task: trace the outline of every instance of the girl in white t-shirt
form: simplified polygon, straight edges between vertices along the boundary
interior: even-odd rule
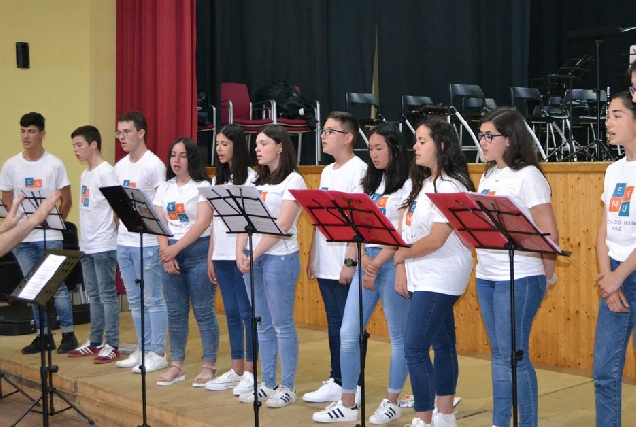
[[[254,234],[253,239],[253,265],[254,307],[256,316],[261,318],[257,331],[261,357],[262,381],[258,391],[259,399],[267,397],[267,406],[275,408],[284,407],[296,401],[295,380],[298,358],[298,338],[293,318],[296,282],[300,271],[299,248],[297,238],[297,223],[301,207],[288,190],[306,188],[306,184],[296,170],[296,155],[289,135],[285,129],[278,125],[270,125],[263,128],[256,138],[256,154],[259,170],[255,183],[263,202],[277,221],[278,226],[290,236]],[[244,274],[246,286],[250,286],[250,263],[247,244],[247,235],[242,234],[237,238],[236,259],[238,267]],[[281,355],[281,385],[277,388],[276,379],[277,357]],[[246,403],[253,402],[254,396],[253,391],[239,395],[239,401]]]
[[[207,383],[206,388],[210,390],[224,390],[232,388],[234,396],[246,393],[253,389],[253,361],[254,353],[251,323],[251,306],[243,277],[236,263],[236,234],[228,234],[224,221],[216,214],[212,220],[213,224],[208,252],[208,276],[211,281],[219,286],[223,300],[230,344],[231,366],[230,370]],[[221,128],[216,138],[216,175],[212,181],[212,185],[228,184],[237,185],[253,185],[256,175],[255,171],[250,167],[251,160],[247,146],[245,135],[240,124],[229,124]]]
[[[480,130],[478,137],[484,158],[489,166],[481,178],[478,191],[485,194],[509,196],[530,215],[540,230],[548,234],[553,241],[558,242],[558,232],[551,202],[551,189],[540,169],[536,153],[536,147],[522,115],[513,108],[501,108],[492,111],[481,119]],[[512,410],[511,352],[512,346],[510,323],[510,265],[507,251],[497,250],[477,249],[476,285],[481,312],[491,347],[493,394],[493,426],[509,426]],[[516,349],[523,352],[523,358],[517,362],[517,375],[519,419],[520,426],[536,426],[538,422],[538,390],[536,374],[529,357],[528,344],[532,323],[546,292],[547,278],[553,281],[556,256],[536,253],[514,251],[514,274]]]
[[[397,400],[407,376],[407,369],[404,357],[404,335],[410,302],[394,291],[395,268],[392,259],[397,247],[367,244],[362,255],[362,302],[363,324],[366,325],[380,299],[388,326],[391,350],[387,395],[370,419],[371,424],[384,424],[399,418],[401,413]],[[374,128],[369,138],[369,159],[366,172],[362,182],[363,191],[370,197],[395,227],[399,226],[402,205],[408,196],[411,187],[408,178],[409,165],[406,147],[401,134],[395,125],[386,123]],[[319,422],[330,422],[335,419],[341,422],[355,421],[358,417],[358,410],[355,400],[357,385],[361,371],[360,360],[359,282],[357,265],[358,257],[356,245],[349,245],[344,263],[348,274],[353,277],[345,305],[340,334],[340,359],[342,379],[342,400],[328,406],[325,410],[314,413],[313,420]]]
[[[214,378],[216,373],[216,361],[219,339],[219,331],[214,307],[216,286],[210,282],[207,273],[207,250],[209,245],[210,225],[212,217],[212,210],[208,202],[199,193],[198,188],[209,186],[208,178],[198,156],[196,143],[189,138],[179,138],[173,142],[169,150],[169,166],[166,173],[166,182],[160,185],[154,198],[155,208],[172,233],[172,237],[158,236],[159,257],[164,269],[162,276],[165,298],[168,311],[168,328],[170,340],[170,352],[171,364],[168,370],[157,378],[157,385],[171,385],[185,379],[184,365],[190,307],[191,304],[198,325],[203,349],[203,361],[202,370],[193,380],[192,387],[205,387],[206,383]]]
[[[613,163],[607,168],[602,197],[604,206],[597,237],[597,255],[600,274],[597,279],[601,295],[595,338],[593,372],[596,402],[596,426],[616,426],[621,424],[621,395],[622,375],[625,362],[625,353],[632,330],[636,328],[636,208],[631,205],[636,184],[636,105],[632,100],[629,92],[625,91],[615,95],[608,108],[606,125],[608,141],[611,145],[619,145],[624,148],[625,157]]]
[[[407,210],[402,219],[401,228],[402,238],[412,247],[399,249],[393,258],[398,270],[395,287],[397,293],[411,300],[408,322],[405,338],[405,354],[411,380],[416,416],[410,424],[415,427],[430,426],[434,418],[434,426],[456,426],[453,403],[458,377],[458,365],[453,307],[467,287],[473,264],[472,251],[463,244],[446,218],[429,199],[426,193],[452,193],[475,190],[468,173],[467,164],[455,129],[447,122],[433,120],[422,122],[417,126],[414,145],[415,157],[411,172],[412,190],[404,206]],[[431,347],[435,350],[434,366],[429,355]],[[438,411],[433,415],[436,398]]]

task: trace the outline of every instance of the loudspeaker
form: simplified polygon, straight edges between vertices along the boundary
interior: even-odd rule
[[[29,43],[25,42],[16,42],[16,48],[17,68],[22,69],[29,69],[30,67],[29,47]]]

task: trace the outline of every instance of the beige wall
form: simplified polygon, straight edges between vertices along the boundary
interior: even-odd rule
[[[21,150],[19,120],[24,113],[32,111],[40,112],[45,116],[47,134],[44,145],[47,150],[62,159],[67,169],[71,182],[74,205],[69,216],[70,221],[79,222],[77,205],[80,175],[85,166],[79,163],[72,152],[70,134],[78,126],[89,124],[97,126],[104,140],[102,151],[106,159],[112,163],[114,159],[115,99],[115,40],[116,0],[1,0],[0,5],[0,163],[4,163],[7,159]],[[30,43],[30,69],[22,70],[16,67],[15,45],[17,41]]]

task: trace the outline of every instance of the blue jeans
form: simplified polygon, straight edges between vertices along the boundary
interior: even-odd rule
[[[119,345],[119,303],[117,295],[115,279],[116,275],[116,265],[117,259],[115,250],[83,255],[81,260],[85,288],[89,297],[91,322],[90,343],[95,346],[105,343],[117,349]]]
[[[167,310],[163,294],[163,287],[161,277],[163,269],[158,256],[159,246],[144,247],[143,261],[144,267],[144,333],[142,337],[141,324],[141,292],[139,284],[135,282],[141,276],[141,266],[140,247],[117,245],[117,260],[125,287],[130,310],[137,335],[139,349],[141,349],[143,340],[146,353],[150,351],[161,354],[165,353],[167,325],[168,321]]]
[[[330,372],[330,378],[334,378],[336,382],[341,383],[342,379],[340,359],[340,331],[344,314],[347,297],[351,285],[346,285],[340,284],[338,280],[323,279],[319,278],[317,280],[324,304],[326,314],[328,329],[328,339],[331,363]]]
[[[187,338],[189,330],[189,314],[191,305],[198,325],[203,351],[203,362],[216,363],[219,340],[219,330],[214,306],[215,302],[216,286],[210,282],[207,273],[207,251],[209,243],[209,237],[200,237],[179,253],[176,258],[180,269],[178,274],[162,273],[166,303],[168,310],[168,326],[170,337],[170,358],[174,361],[184,361]],[[174,244],[176,240],[169,240],[170,245]]]
[[[476,283],[480,308],[491,348],[493,400],[493,424],[502,427],[509,426],[512,408],[512,349],[510,319],[510,282],[485,280],[477,278]],[[536,427],[538,423],[538,389],[536,373],[529,357],[528,346],[532,323],[546,291],[546,280],[544,275],[515,279],[515,309],[516,349],[523,351],[523,359],[517,362],[517,385],[519,417],[519,425],[523,427]]]
[[[623,283],[621,289],[629,304],[630,313],[617,313],[610,311],[605,300],[601,297],[598,315],[594,348],[593,377],[595,386],[596,422],[597,426],[617,427],[621,426],[621,415],[622,403],[621,399],[623,370],[625,362],[626,349],[631,332],[636,326],[636,272],[632,272]],[[621,263],[611,259],[611,267],[614,271]]]
[[[251,325],[251,305],[248,296],[243,275],[238,268],[235,261],[223,260],[213,261],[220,289],[226,316],[230,346],[232,360],[242,360],[244,357],[247,362],[253,361],[253,337]]]
[[[414,407],[416,412],[424,412],[434,409],[435,395],[446,396],[455,394],[458,376],[458,363],[456,347],[455,322],[453,307],[460,296],[424,291],[410,292],[410,303],[408,325],[405,334],[405,352],[415,403]],[[429,352],[432,346],[435,353],[433,366]]]
[[[73,319],[72,302],[71,295],[65,283],[62,283],[54,295],[54,302],[57,314],[60,321],[60,329],[62,333],[69,333],[74,331]],[[26,275],[42,256],[44,252],[44,241],[36,242],[24,242],[19,244],[13,251],[22,271],[23,275]],[[62,249],[64,244],[62,240],[46,241],[46,249]],[[37,306],[33,305],[32,307],[35,323],[37,333],[39,333],[40,323],[39,314]],[[44,326],[45,333],[50,332],[47,310],[44,310]]]
[[[276,384],[277,357],[280,352],[282,377],[281,384],[293,390],[298,360],[298,339],[294,321],[295,289],[300,270],[299,252],[282,256],[265,254],[260,256],[254,263],[253,269],[254,279],[254,300],[256,316],[262,318],[257,328],[263,381],[267,387],[273,388]],[[250,287],[250,273],[244,275],[246,286]]]
[[[365,328],[377,304],[378,300],[382,300],[382,306],[388,325],[388,331],[391,344],[391,355],[388,388],[388,393],[399,393],[404,385],[408,373],[404,351],[404,335],[408,317],[410,301],[397,294],[394,289],[395,269],[392,258],[381,266],[375,281],[375,290],[371,291],[362,288],[363,321]],[[340,360],[342,368],[342,393],[355,393],[361,369],[360,364],[360,340],[358,271],[356,270],[346,302],[345,311],[340,334],[341,339]],[[373,259],[380,252],[381,248],[367,248],[367,252]]]

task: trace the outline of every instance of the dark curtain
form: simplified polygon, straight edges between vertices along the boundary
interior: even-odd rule
[[[117,0],[116,59],[116,115],[133,110],[141,111],[147,118],[149,129],[146,140],[148,147],[166,162],[170,144],[178,137],[194,138],[196,134],[196,17],[195,10],[196,0]],[[116,144],[116,160],[125,155],[119,144]]]
[[[591,60],[584,64],[583,70],[575,70],[574,75],[582,77],[573,81],[573,88],[596,88],[596,39],[599,38],[600,90],[609,86],[612,93],[625,90],[629,83],[627,72],[629,64],[628,54],[630,45],[636,45],[636,30],[621,32],[612,32],[615,30],[636,27],[636,7],[633,1],[611,0],[600,3],[578,0],[559,1],[545,0],[532,0],[529,76],[533,79],[544,78],[550,74],[569,72],[569,70],[559,70],[570,61],[585,56],[592,56]],[[576,32],[580,35],[575,38],[567,37],[569,32]],[[566,83],[568,79],[560,79]]]
[[[199,89],[206,91],[215,107],[220,105],[220,84],[224,82],[246,83],[253,101],[260,88],[272,82],[284,80],[300,88],[302,96],[308,100],[320,102],[322,121],[329,110],[345,108],[345,92],[350,91],[370,91],[373,77],[373,56],[375,40],[376,11],[375,2],[343,1],[291,2],[284,0],[275,0],[264,2],[253,0],[218,0],[213,2],[198,0],[197,5],[197,73]],[[303,163],[313,163],[313,136],[304,136]]]
[[[460,0],[414,2],[406,0],[394,2],[380,2],[380,14],[378,30],[379,80],[381,107],[387,118],[395,120],[401,115],[401,95],[430,96],[436,104],[449,104],[449,83],[478,84],[487,97],[494,98],[498,105],[510,105],[510,86],[524,86],[527,78],[529,21],[530,1],[493,0],[476,2]]]

